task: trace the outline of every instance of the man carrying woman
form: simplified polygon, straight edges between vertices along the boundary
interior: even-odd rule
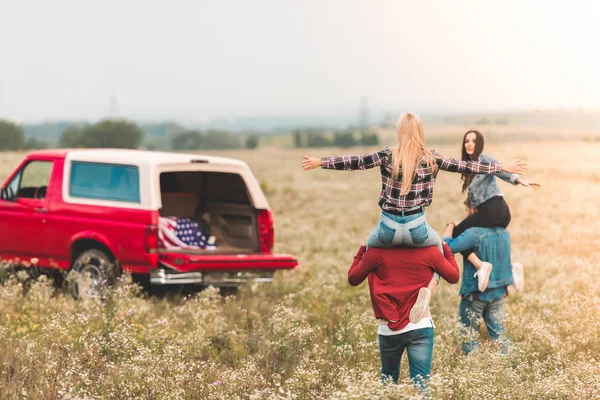
[[[478,289],[477,280],[474,275],[475,267],[465,256],[460,292],[461,300],[459,311],[459,318],[466,330],[470,330],[475,333],[479,332],[480,319],[483,319],[492,340],[500,342],[502,352],[507,352],[509,345],[509,341],[505,334],[504,321],[504,308],[505,298],[508,294],[508,286],[514,284],[517,291],[522,291],[524,282],[522,265],[518,263],[511,263],[511,252],[510,235],[504,227],[471,227],[453,238],[454,224],[449,223],[443,236],[445,241],[453,253],[462,252],[475,252],[479,258],[494,265],[487,287],[482,291]],[[473,338],[463,340],[463,353],[468,354],[478,347],[478,341]],[[476,211],[467,198],[466,204],[469,215],[473,215]],[[470,336],[465,331],[465,338]]]
[[[378,333],[382,368],[382,379],[397,383],[400,369],[400,361],[405,349],[408,355],[411,380],[423,391],[427,392],[427,381],[430,375],[433,350],[434,326],[428,306],[421,320],[415,323],[409,321],[409,313],[417,300],[420,291],[424,290],[436,272],[449,283],[457,283],[459,278],[458,266],[450,248],[443,243],[444,255],[434,246],[419,248],[382,248],[372,247],[367,250],[365,245],[360,247],[348,272],[348,281],[353,286],[357,286],[368,278],[369,289],[375,317],[379,319]]]

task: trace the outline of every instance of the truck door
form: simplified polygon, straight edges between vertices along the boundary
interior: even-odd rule
[[[3,259],[16,258],[27,261],[34,257],[42,260],[46,255],[46,220],[45,216],[47,200],[46,195],[54,162],[47,160],[31,160],[17,172],[6,186],[5,195],[0,201],[0,251]]]

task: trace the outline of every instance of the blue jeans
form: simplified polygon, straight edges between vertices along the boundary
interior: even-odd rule
[[[492,340],[500,341],[503,354],[508,351],[509,341],[505,335],[504,324],[504,298],[496,299],[487,302],[476,299],[470,300],[462,297],[459,309],[459,315],[461,322],[466,329],[470,329],[475,333],[479,332],[480,321],[482,317]],[[463,341],[463,351],[468,354],[477,348],[478,344],[477,339]]]
[[[407,216],[401,216],[382,211],[379,224],[370,234],[367,241],[367,248],[374,247],[385,248],[402,246],[413,247],[422,247],[437,246],[443,254],[442,242],[436,231],[430,227],[423,212]]]
[[[379,335],[379,344],[382,367],[382,380],[391,379],[397,385],[400,369],[400,362],[405,349],[407,350],[410,373],[410,376],[414,383],[419,386],[422,390],[426,389],[426,381],[430,378],[434,339],[434,332],[433,328],[423,328],[407,332],[402,334],[389,336]]]

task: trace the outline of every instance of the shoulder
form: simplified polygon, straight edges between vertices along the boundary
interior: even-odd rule
[[[501,227],[496,226],[492,227],[476,227],[470,228],[465,231],[465,233],[470,230],[474,230],[474,232],[481,236],[487,236],[491,235],[499,237],[509,237],[510,235],[507,229]]]
[[[509,231],[505,228],[499,227],[488,228],[490,229],[493,229],[494,232],[492,232],[498,236],[509,237],[510,235]]]
[[[362,258],[363,263],[366,263],[370,265],[373,265],[377,263],[381,262],[382,259],[384,254],[382,253],[382,249],[378,248],[374,248],[372,247],[367,250],[363,253]]]
[[[426,258],[430,260],[434,260],[437,258],[442,258],[445,256],[440,251],[436,245],[431,246],[422,248],[415,248],[421,251],[420,253],[416,253],[417,257],[420,256]]]
[[[491,228],[477,228],[480,230],[479,239],[483,243],[504,243],[510,246],[510,236],[509,232],[505,228],[497,227],[493,227]]]
[[[459,237],[463,237],[478,238],[482,237],[484,234],[489,233],[493,233],[494,228],[476,227],[472,227],[467,229],[459,235]]]

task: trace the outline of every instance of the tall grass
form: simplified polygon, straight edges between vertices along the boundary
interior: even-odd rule
[[[254,284],[242,287],[236,297],[223,297],[213,288],[191,295],[148,296],[127,277],[102,300],[74,300],[63,290],[56,289],[45,276],[32,281],[26,273],[13,273],[9,265],[2,265],[0,292],[0,381],[1,398],[62,399],[128,398],[169,399],[399,399],[420,397],[409,382],[406,357],[402,360],[401,383],[396,386],[381,386],[376,328],[366,285],[354,289],[347,284],[346,273],[356,251],[378,219],[379,172],[375,170],[359,172],[299,171],[302,151],[262,150],[219,153],[246,160],[265,187],[275,216],[276,251],[297,255],[301,265],[294,271],[278,272],[272,285]],[[600,313],[598,203],[600,192],[600,144],[577,143],[490,145],[485,151],[506,162],[519,156],[531,163],[529,178],[543,184],[541,189],[533,191],[500,183],[514,216],[509,228],[514,259],[525,264],[526,291],[518,295],[511,288],[506,307],[506,328],[511,340],[511,352],[502,357],[482,326],[480,351],[466,358],[462,353],[460,331],[457,319],[459,285],[442,284],[431,302],[436,326],[431,397],[442,399],[494,398],[503,399],[595,399],[600,391]],[[440,233],[446,222],[463,217],[459,175],[440,172],[432,205],[427,211],[429,221]],[[338,149],[309,151],[314,156],[348,153]],[[457,157],[457,148],[439,148],[445,154]],[[14,154],[11,165],[0,172],[7,175],[20,157]]]

